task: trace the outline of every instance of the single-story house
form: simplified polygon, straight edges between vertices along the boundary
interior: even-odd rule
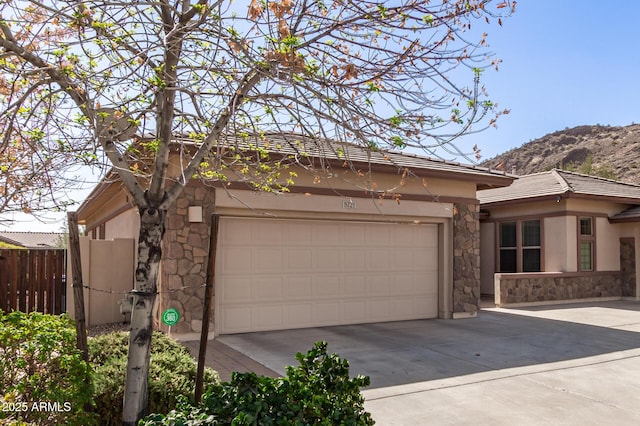
[[[64,247],[64,245],[66,238],[65,234],[52,232],[28,232],[6,231],[0,231],[0,242],[2,242],[15,246],[28,249],[52,249]]]
[[[258,193],[237,175],[229,173],[226,181],[191,180],[168,214],[161,266],[158,311],[174,306],[181,314],[180,322],[171,329],[177,332],[200,331],[202,324],[202,312],[212,216],[220,215],[215,256],[215,280],[212,329],[217,334],[425,318],[461,318],[475,316],[480,304],[479,205],[476,190],[508,186],[515,178],[502,172],[404,153],[365,150],[354,145],[325,141],[321,144],[298,136],[265,135],[263,148],[273,156],[286,155],[300,162],[289,169],[297,174],[289,193]],[[139,218],[129,195],[117,179],[110,178],[101,182],[78,210],[80,223],[85,224],[90,238],[107,240],[137,237]]]
[[[640,293],[640,278],[635,274],[640,248],[640,186],[556,169],[545,172],[521,176],[509,187],[480,190],[477,197],[480,201],[481,257],[481,293],[494,296],[498,306],[537,302],[550,303],[569,300],[614,299],[627,298],[638,300]]]

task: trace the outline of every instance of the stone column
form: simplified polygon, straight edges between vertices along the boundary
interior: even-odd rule
[[[182,194],[168,213],[167,226],[163,242],[163,254],[160,288],[161,295],[160,312],[170,307],[174,307],[180,312],[181,318],[178,324],[172,327],[173,333],[201,332],[208,254],[210,235],[211,215],[214,210],[215,200],[215,192],[213,188],[208,188],[198,181],[189,183]],[[188,223],[188,206],[201,206],[203,210],[203,223]],[[211,331],[214,325],[210,324]],[[166,330],[166,325],[161,327]]]
[[[475,316],[480,306],[480,244],[479,203],[469,204],[454,203],[453,227],[454,239],[453,246],[454,253],[453,264],[453,318],[460,317]]]

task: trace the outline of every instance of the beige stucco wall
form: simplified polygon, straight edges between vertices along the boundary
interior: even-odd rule
[[[575,217],[571,216],[562,216],[545,218],[543,226],[544,228],[544,263],[543,267],[545,271],[562,272],[572,272],[576,270],[576,253],[575,240],[576,234],[575,230],[576,222]]]
[[[137,240],[140,226],[140,218],[137,209],[132,208],[105,222],[105,239],[109,240],[116,238],[133,238]]]
[[[564,206],[563,202],[557,203],[554,201],[543,201],[539,202],[513,205],[487,209],[488,208],[482,206],[480,209],[490,211],[490,220],[508,218],[519,218],[544,215],[552,212],[556,212],[560,210],[564,210]]]
[[[595,229],[596,231],[596,269],[599,271],[611,271],[620,270],[620,226],[615,224],[611,224],[607,218],[603,217],[597,217]]]
[[[453,204],[416,201],[402,201],[398,202],[388,199],[355,198],[326,195],[284,194],[271,194],[240,190],[216,189],[216,213],[229,215],[250,216],[270,215],[280,217],[297,217],[348,220],[384,220],[421,221],[431,218],[451,218],[453,214]]]
[[[608,216],[612,216],[626,209],[628,206],[623,204],[603,201],[601,200],[584,199],[576,198],[570,198],[566,200],[566,210],[576,212],[583,212],[586,214],[590,213],[595,214],[604,214]]]
[[[297,166],[293,166],[281,171],[281,183],[290,176],[290,172],[294,172],[297,176],[292,177],[294,183],[293,187],[307,187],[352,190],[362,190],[391,191],[407,194],[422,195],[436,197],[440,196],[476,199],[476,183],[471,181],[437,178],[425,178],[414,176],[404,176],[393,168],[388,172],[371,172],[367,170],[366,166],[355,171],[348,167],[332,168],[326,170],[318,169],[310,170]],[[234,189],[235,183],[243,179],[243,174],[226,170],[225,175],[231,184],[230,188]],[[171,161],[169,175],[179,176],[179,168],[176,163],[179,159],[174,156]]]
[[[480,258],[481,280],[481,294],[494,294],[494,276],[496,261],[496,243],[495,239],[496,225],[492,222],[487,223],[482,223],[480,226]]]
[[[626,205],[598,200],[569,198],[562,199],[558,202],[554,200],[539,202],[519,204],[488,209],[492,221],[542,217],[544,238],[543,272],[576,272],[578,268],[578,219],[579,215],[595,216],[596,244],[596,271],[616,271],[620,269],[620,247],[619,238],[626,236],[636,236],[635,226],[629,226],[625,224],[611,224],[607,218],[625,209]],[[482,289],[489,288],[489,275],[495,272],[495,264],[483,261],[482,280]],[[481,239],[491,238],[495,248],[495,234],[486,238],[483,232]],[[488,250],[482,242],[483,254]],[[485,268],[491,268],[488,273]],[[481,226],[487,226],[488,222]]]
[[[88,237],[80,237],[80,244],[83,285],[90,288],[84,290],[85,316],[87,326],[121,322],[123,319],[118,302],[133,288],[134,276],[134,239],[92,240]],[[73,297],[73,278],[69,260],[67,287],[68,302],[67,309],[71,317],[75,319],[75,307]]]

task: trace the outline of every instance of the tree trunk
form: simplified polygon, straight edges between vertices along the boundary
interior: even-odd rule
[[[139,420],[147,414],[148,377],[149,369],[151,340],[153,328],[153,312],[157,291],[157,283],[158,273],[161,256],[161,244],[164,233],[164,223],[167,212],[154,208],[140,208],[140,215],[141,221],[138,248],[138,259],[133,296],[133,304],[131,318],[131,328],[128,355],[122,419],[124,425],[136,425]]]

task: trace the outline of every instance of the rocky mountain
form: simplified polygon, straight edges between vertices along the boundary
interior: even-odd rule
[[[481,163],[485,167],[496,168],[521,175],[545,171],[554,168],[560,168],[636,184],[640,184],[640,124],[633,124],[621,127],[594,125],[580,126],[555,132],[529,142],[518,148],[513,149]]]

